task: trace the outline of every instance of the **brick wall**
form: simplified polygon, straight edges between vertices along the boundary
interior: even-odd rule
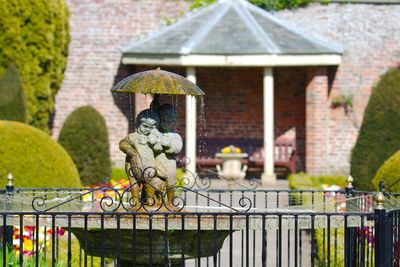
[[[313,4],[306,8],[276,12],[278,16],[290,21],[305,30],[318,34],[326,39],[344,46],[344,52],[341,63],[337,70],[330,69],[328,75],[331,80],[328,103],[334,98],[340,95],[348,95],[353,97],[354,111],[346,115],[343,108],[329,108],[328,134],[329,138],[327,156],[326,161],[320,160],[320,165],[326,166],[324,173],[348,173],[349,167],[350,152],[356,141],[363,117],[364,110],[368,102],[373,84],[379,80],[379,76],[392,67],[400,64],[400,5],[341,4],[333,4],[325,5]]]
[[[187,8],[188,2],[173,0],[69,0],[71,32],[72,37],[65,79],[59,92],[56,97],[56,108],[53,135],[56,139],[63,122],[70,112],[82,105],[92,105],[105,117],[110,135],[111,154],[114,161],[122,160],[123,156],[119,151],[117,146],[119,139],[127,133],[136,109],[144,108],[149,99],[143,98],[113,97],[108,91],[114,82],[130,73],[155,67],[134,67],[120,66],[120,56],[119,47],[127,44],[131,38],[154,29],[162,22],[164,17],[175,17]],[[397,23],[400,19],[400,5],[335,4],[323,5],[315,4],[308,7],[295,10],[277,12],[276,15],[291,21],[298,26],[344,46],[343,63],[337,68],[327,68],[328,96],[327,104],[328,108],[326,158],[318,158],[317,164],[318,172],[343,173],[349,171],[349,157],[351,149],[356,140],[365,107],[368,101],[372,86],[387,69],[400,63],[400,28]],[[262,70],[257,68],[198,68],[197,73],[198,84],[208,93],[205,102],[206,110],[205,119],[207,124],[206,129],[198,129],[199,135],[218,136],[243,136],[262,137]],[[274,72],[275,84],[275,135],[280,135],[292,126],[296,127],[298,150],[300,154],[302,169],[305,165],[306,153],[305,113],[306,90],[310,77],[308,68],[275,68]],[[330,108],[330,101],[338,95],[352,95],[354,104],[354,113],[345,114],[342,108]],[[184,97],[173,98],[179,109],[179,120],[178,131],[184,134]],[[185,75],[185,68],[174,68],[173,71]]]
[[[121,58],[120,48],[128,43],[132,38],[155,29],[164,22],[166,18],[173,18],[180,14],[187,8],[189,2],[174,0],[68,0],[70,15],[71,39],[67,67],[63,83],[56,97],[55,115],[52,132],[54,139],[58,137],[62,125],[67,116],[78,107],[85,105],[91,105],[95,108],[104,116],[109,131],[112,160],[120,160],[124,157],[118,148],[118,141],[128,132],[128,121],[122,110],[114,103],[120,100],[113,98],[109,90],[113,84]]]
[[[328,100],[328,75],[326,67],[320,67],[318,68],[308,68],[307,75],[306,98],[306,170],[311,173],[326,173],[326,165],[321,163],[327,162],[328,126],[329,107]]]

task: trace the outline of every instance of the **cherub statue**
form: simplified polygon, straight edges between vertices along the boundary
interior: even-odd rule
[[[174,189],[176,176],[176,157],[181,151],[183,146],[183,142],[181,136],[174,132],[174,127],[176,123],[176,112],[174,108],[169,104],[162,104],[158,109],[158,114],[160,118],[160,125],[159,127],[161,134],[158,139],[163,149],[159,152],[154,149],[155,155],[156,166],[157,174],[159,178],[165,181],[165,189],[167,193],[168,198],[167,203],[171,203],[175,193]]]
[[[161,135],[156,128],[159,127],[160,120],[158,115],[153,109],[146,109],[139,113],[135,121],[136,132],[131,133],[121,140],[119,144],[120,150],[126,154],[125,169],[128,175],[130,182],[133,186],[131,190],[132,197],[139,200],[140,187],[143,186],[145,202],[146,204],[150,204],[148,199],[152,199],[157,202],[161,201],[161,196],[164,185],[164,181],[155,176],[156,166],[156,162],[155,155],[153,150],[160,151],[162,150],[162,146],[158,141],[157,135]]]
[[[161,204],[162,198],[165,193],[167,194],[166,204],[170,204],[175,194],[174,189],[176,173],[176,157],[182,149],[183,143],[182,139],[179,134],[175,133],[173,129],[176,122],[176,116],[174,108],[168,104],[159,105],[156,97],[151,108],[140,112],[136,119],[136,132],[130,134],[120,141],[120,148],[126,155],[125,168],[132,186],[131,193],[134,198],[139,199],[140,191],[140,187],[143,187],[142,196],[145,200],[145,204],[150,204],[149,199],[155,200],[157,204]]]

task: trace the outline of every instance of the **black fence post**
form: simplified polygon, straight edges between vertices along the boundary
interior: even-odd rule
[[[345,225],[345,244],[344,248],[345,256],[345,266],[348,267],[356,266],[356,246],[357,248],[356,240],[357,236],[356,235],[356,228],[354,227],[349,227],[346,222]],[[346,217],[347,221],[348,217]]]
[[[5,240],[6,244],[10,246],[10,248],[13,244],[13,236],[14,230],[13,226],[5,225],[2,226],[0,231],[2,232],[1,235],[4,240]],[[7,181],[8,181],[6,185],[6,191],[7,197],[11,198],[14,192],[13,177],[12,173],[9,173],[7,176]],[[7,204],[6,208],[10,211],[12,208],[12,203],[11,201]],[[5,221],[6,223],[6,220],[3,220],[3,222]]]
[[[349,217],[345,215],[345,223],[344,227],[345,227],[344,231],[345,237],[344,247],[345,265],[347,267],[351,267],[356,265],[356,250],[357,246],[356,242],[357,238],[357,229],[348,225],[348,219]],[[346,198],[350,198],[354,197],[355,194],[354,189],[352,184],[353,180],[353,178],[350,174],[347,179],[347,186],[345,190]]]
[[[392,238],[391,231],[392,225],[389,224],[388,215],[383,205],[384,201],[384,195],[381,190],[376,197],[377,207],[375,210],[375,267],[388,267],[392,266],[392,242],[391,244]]]

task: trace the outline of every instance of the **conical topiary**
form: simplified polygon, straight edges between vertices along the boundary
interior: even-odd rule
[[[358,190],[374,190],[371,182],[379,167],[392,155],[400,148],[400,69],[392,69],[381,76],[380,80],[374,87],[368,104],[365,111],[364,118],[356,144],[352,151],[351,162],[351,173],[354,178],[354,184]]]
[[[13,64],[8,67],[3,74],[0,79],[0,120],[20,121],[25,123],[27,118],[26,113],[26,101],[22,86],[21,80],[19,74],[17,67]]]
[[[68,151],[76,165],[83,184],[86,185],[91,185],[101,183],[105,177],[111,177],[111,163],[109,153],[109,145],[107,128],[103,116],[92,107],[88,106],[84,106],[77,109],[71,113],[64,123],[59,138],[59,143]]]

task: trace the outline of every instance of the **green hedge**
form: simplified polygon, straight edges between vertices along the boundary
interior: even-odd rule
[[[111,162],[109,152],[109,144],[107,128],[104,118],[93,107],[85,106],[77,109],[70,114],[64,123],[59,136],[59,141],[70,154],[78,169],[82,181],[84,185],[100,184],[105,177],[111,177]]]
[[[54,108],[54,96],[60,87],[67,60],[69,38],[68,10],[65,0],[0,0],[0,76],[4,74],[6,68],[12,64],[16,65],[20,73],[23,87],[27,100],[27,119],[28,123],[34,126],[47,131],[49,116]]]
[[[303,173],[296,173],[294,174],[290,174],[288,178],[290,188],[294,190],[316,189],[320,190],[324,189],[322,187],[323,184],[333,185],[333,184],[341,186],[342,188],[346,187],[347,183],[346,181],[346,177],[342,176],[313,176]]]
[[[375,176],[372,181],[372,183],[375,189],[379,189],[379,182],[382,181],[385,183],[385,190],[387,190],[391,192],[400,192],[400,182],[395,183],[400,179],[400,150],[399,150],[386,161],[384,163],[378,170]],[[392,183],[394,185],[391,187]]]
[[[13,64],[7,68],[3,75],[0,79],[0,120],[8,120],[15,121],[26,122],[26,102],[25,95],[22,89],[22,85],[21,81],[17,67]]]
[[[400,149],[400,107],[400,69],[392,69],[382,75],[379,81],[374,87],[368,104],[365,111],[363,121],[357,141],[352,151],[351,164],[351,173],[354,178],[355,187],[359,190],[373,190],[372,179],[381,165],[392,155]]]
[[[35,128],[19,122],[4,121],[0,121],[0,185],[3,189],[6,184],[6,176],[8,172],[12,172],[14,176],[14,183],[16,187],[80,187],[81,185],[77,170],[72,160],[66,151],[57,142],[53,141],[49,135],[42,131]]]

